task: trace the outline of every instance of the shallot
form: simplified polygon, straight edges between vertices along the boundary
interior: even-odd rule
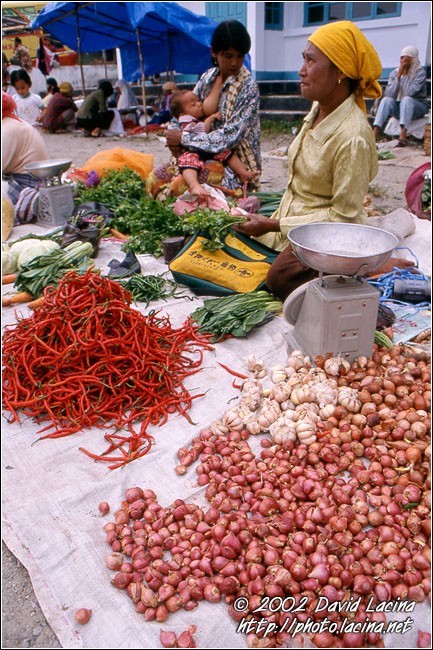
[[[365,622],[369,601],[376,609],[370,619],[385,622],[382,606],[409,599],[417,603],[431,597],[430,562],[431,521],[429,419],[430,364],[407,357],[402,345],[386,350],[375,345],[372,359],[360,358],[349,366],[337,358],[315,359],[316,369],[300,353],[292,354],[285,365],[270,370],[271,389],[263,387],[257,378],[244,381],[239,402],[178,452],[179,466],[195,473],[209,505],[206,509],[178,498],[168,507],[161,507],[154,491],[133,487],[112,521],[103,527],[111,549],[106,566],[116,572],[112,585],[124,590],[144,620],[162,622],[179,609],[193,611],[201,600],[226,603],[235,621],[250,615],[280,626],[294,614],[260,607],[265,598],[300,603],[306,598],[309,610],[295,614],[300,622],[311,617],[316,624],[326,616],[339,625],[346,618]],[[317,647],[358,647],[383,643],[379,634],[345,630],[345,634],[311,633]],[[284,633],[247,633],[248,647],[275,647],[288,641]],[[174,633],[160,632],[163,647],[195,647],[191,628],[176,639]],[[350,595],[360,600],[355,612],[316,608],[320,598],[326,598],[329,604],[347,600]],[[255,456],[249,443],[249,435],[264,434],[259,455]],[[237,613],[232,605],[240,597],[245,598],[249,609]],[[426,404],[421,404],[415,393],[422,394]],[[427,642],[422,632],[418,644]]]
[[[87,624],[91,617],[92,611],[93,610],[84,608],[79,608],[76,612],[74,617],[77,622],[82,625]]]

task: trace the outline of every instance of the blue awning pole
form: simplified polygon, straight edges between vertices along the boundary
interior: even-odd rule
[[[79,26],[78,9],[76,5],[75,7],[75,11],[77,31],[77,37],[78,57],[80,68],[83,94],[83,98],[85,98],[85,85],[83,69],[82,62],[81,48],[81,44]]]
[[[148,136],[148,127],[147,112],[146,103],[145,82],[145,78],[144,67],[141,48],[141,43],[139,30],[138,26],[136,29],[138,50],[142,77],[142,100],[145,119],[146,136]]]

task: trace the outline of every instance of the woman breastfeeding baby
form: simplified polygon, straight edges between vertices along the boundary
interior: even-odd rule
[[[213,34],[210,51],[214,66],[203,74],[192,91],[177,98],[182,100],[177,108],[172,107],[178,114],[193,115],[194,123],[187,128],[182,117],[179,127],[167,128],[166,139],[167,145],[176,159],[152,172],[148,177],[147,190],[149,195],[162,200],[170,196],[181,196],[191,181],[194,193],[204,197],[204,191],[200,184],[216,185],[232,196],[240,196],[246,180],[250,191],[258,189],[261,164],[260,145],[259,94],[258,87],[250,72],[243,64],[251,45],[251,40],[244,26],[237,21],[224,21],[217,26]],[[187,105],[192,100],[199,101],[194,115],[194,109]],[[183,157],[178,162],[179,155],[187,155],[187,165]],[[180,174],[179,163],[185,170]],[[192,151],[198,158],[191,158]]]
[[[229,167],[239,178],[244,185],[259,175],[260,171],[249,171],[235,153],[231,149],[226,149],[219,153],[215,154],[183,147],[177,161],[179,169],[192,194],[199,199],[206,199],[209,195],[208,191],[198,182],[199,173],[203,169],[205,161],[212,159],[216,160]],[[218,103],[218,95],[214,99],[210,94],[202,103],[192,91],[184,90],[173,93],[170,102],[170,112],[178,121],[182,132],[194,133],[196,134],[207,133],[211,130],[214,122],[222,120],[221,112],[216,111]]]

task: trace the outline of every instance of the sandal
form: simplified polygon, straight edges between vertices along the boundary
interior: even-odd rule
[[[407,140],[401,139],[399,139],[397,144],[396,147],[403,148],[401,147],[406,147],[408,144]]]
[[[101,133],[100,129],[101,128],[97,127],[91,132],[91,137],[100,137]]]

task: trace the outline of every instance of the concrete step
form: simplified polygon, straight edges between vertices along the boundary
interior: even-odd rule
[[[268,81],[257,81],[261,97],[265,95],[283,95],[300,94],[300,84],[299,80],[272,80]]]
[[[262,110],[301,110],[307,112],[310,110],[311,105],[311,101],[304,98],[299,94],[295,95],[278,95],[260,95],[260,106]]]
[[[291,122],[298,120],[300,118],[302,119],[308,112],[301,110],[260,110],[259,113],[261,120]]]

